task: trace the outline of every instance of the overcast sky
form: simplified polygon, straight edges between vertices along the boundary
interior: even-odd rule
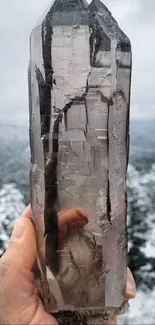
[[[51,0],[1,0],[0,9],[0,120],[2,121],[9,116],[9,122],[15,120],[15,115],[18,123],[28,123],[27,69],[29,54],[28,48],[29,44],[29,35],[33,27],[40,16],[49,5]],[[132,89],[131,114],[132,118],[150,118],[155,117],[155,0],[105,0],[104,4],[108,6],[119,23],[120,26],[129,37],[131,39],[133,52],[133,66]]]

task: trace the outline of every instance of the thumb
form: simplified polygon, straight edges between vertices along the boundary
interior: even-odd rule
[[[2,262],[7,265],[13,267],[15,266],[16,268],[21,266],[26,268],[26,269],[31,271],[35,263],[37,255],[37,250],[35,236],[34,228],[32,224],[31,220],[25,217],[20,217],[16,222],[14,228],[11,238],[9,246],[7,250],[1,259]]]

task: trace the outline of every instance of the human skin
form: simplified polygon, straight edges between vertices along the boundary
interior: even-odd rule
[[[9,246],[7,250],[0,260],[0,324],[11,324],[9,325],[18,324],[32,324],[30,325],[39,324],[57,325],[58,324],[54,317],[45,311],[36,285],[33,273],[33,268],[36,262],[37,252],[35,234],[31,219],[32,213],[30,205],[26,209],[20,218],[16,222],[11,238]],[[70,210],[69,213],[64,213],[59,216],[59,226],[60,228],[68,224],[71,227],[83,228],[88,221],[86,216],[84,213],[79,215],[76,210]],[[136,291],[135,283],[132,275],[129,269],[128,270],[126,293],[125,297],[128,299],[134,298]],[[109,321],[108,325],[117,324],[117,318],[113,317]]]

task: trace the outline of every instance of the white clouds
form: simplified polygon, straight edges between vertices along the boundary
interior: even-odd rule
[[[133,5],[132,1],[126,0],[119,0],[119,2],[117,1],[111,0],[111,5],[110,4],[108,0],[105,0],[104,2],[107,6],[111,6],[112,10],[111,8],[111,10],[114,16],[115,16],[120,20],[125,18],[133,14],[137,13],[137,12],[139,8],[138,2],[137,4],[135,0]]]
[[[0,48],[0,89],[1,93],[0,100],[0,110],[3,114],[17,112],[17,115],[28,116],[27,72],[28,58],[29,54],[28,47],[29,34],[38,19],[51,2],[50,0],[29,0],[25,1],[17,0],[1,0],[0,23]],[[128,0],[105,0],[104,2],[112,12],[121,27],[130,38],[132,43],[133,53],[133,67],[132,90],[132,97],[131,106],[133,106],[132,112],[132,116],[148,116],[148,110],[155,117],[155,92],[154,88],[155,82],[155,47],[154,43],[155,27],[155,19],[148,19],[155,16],[152,5],[155,7],[155,0],[136,0],[132,1]]]
[[[36,21],[49,4],[49,0],[40,1],[34,0],[21,1],[19,0],[1,0],[0,23],[0,72],[0,89],[1,93],[0,100],[0,111],[3,117],[8,115],[13,118],[12,113],[20,117],[25,117],[28,121],[28,100],[27,71],[29,55],[29,36],[32,28],[36,22]]]
[[[138,120],[139,118],[143,120],[148,119],[154,119],[155,117],[155,106],[154,104],[150,105],[147,101],[142,100],[142,103],[139,102],[138,104],[134,104],[133,100],[132,99],[131,112],[131,117]],[[138,100],[137,101],[138,103]]]

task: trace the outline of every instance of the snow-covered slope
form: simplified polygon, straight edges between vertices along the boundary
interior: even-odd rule
[[[130,303],[130,309],[127,315],[119,317],[119,319],[118,324],[123,325],[154,325],[155,323],[155,312],[154,308],[155,304],[155,290],[151,291],[153,292],[149,291],[144,292],[140,291],[138,292],[135,299],[133,299]]]
[[[133,165],[129,165],[128,172],[128,197],[129,215],[128,219],[129,229],[129,234],[131,253],[130,263],[133,271],[134,271],[137,282],[139,286],[136,298],[130,302],[130,310],[128,314],[119,318],[119,324],[133,325],[148,324],[150,325],[155,324],[155,312],[154,308],[155,304],[155,232],[155,166],[153,163],[149,171],[150,172],[138,171]],[[134,258],[134,252],[136,255]]]
[[[8,184],[4,185],[2,189],[0,191],[0,256],[7,247],[10,235],[12,231],[15,219],[18,218],[23,211],[25,207],[24,203],[23,202],[23,196],[20,191],[16,188],[16,185],[12,183],[13,184]]]
[[[155,163],[150,168],[149,172],[139,171],[133,166],[129,164],[128,173],[128,215],[129,213],[128,222],[128,229],[130,245],[131,249],[130,258],[130,265],[135,275],[138,285],[144,290],[147,288],[152,288],[155,284],[155,199],[154,201],[155,193]]]

